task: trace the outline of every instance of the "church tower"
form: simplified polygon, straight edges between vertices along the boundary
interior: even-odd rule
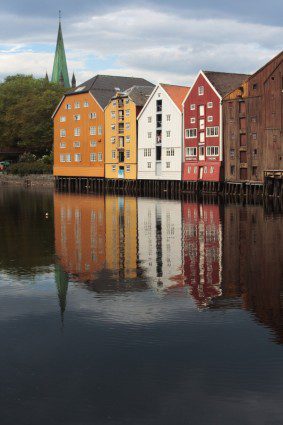
[[[66,88],[70,88],[70,84],[69,79],[67,64],[65,52],[63,37],[61,25],[61,11],[59,11],[59,27],[58,32],[56,49],[54,61],[51,82],[61,84]]]

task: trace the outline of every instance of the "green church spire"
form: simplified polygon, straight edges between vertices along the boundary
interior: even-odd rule
[[[70,84],[69,79],[67,64],[65,52],[61,24],[61,12],[59,12],[59,25],[57,41],[55,56],[54,60],[52,76],[51,81],[55,83],[62,84],[67,88],[70,88]]]

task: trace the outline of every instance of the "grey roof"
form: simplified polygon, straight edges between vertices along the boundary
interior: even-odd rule
[[[103,75],[96,75],[96,76],[85,82],[81,84],[77,87],[67,92],[65,96],[90,92],[103,109],[106,107],[110,99],[115,95],[117,91],[124,91],[134,86],[148,86],[155,87],[152,83],[142,78],[128,77],[115,76]]]
[[[203,72],[217,91],[222,98],[226,95],[239,87],[250,75],[246,74],[229,73],[221,72],[207,71],[203,71]]]
[[[154,85],[139,86],[135,85],[124,92],[124,95],[128,96],[136,105],[137,106],[144,106],[155,87]]]

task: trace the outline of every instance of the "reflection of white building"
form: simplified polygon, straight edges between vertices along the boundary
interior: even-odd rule
[[[181,202],[155,199],[138,198],[138,254],[140,263],[140,267],[144,270],[144,275],[149,279],[149,283],[157,289],[164,289],[182,284],[182,217]]]

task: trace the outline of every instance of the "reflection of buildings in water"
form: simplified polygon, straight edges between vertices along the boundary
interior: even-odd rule
[[[117,276],[129,279],[134,279],[137,275],[137,201],[135,197],[123,197],[107,196],[105,199],[106,223],[106,268],[111,271]]]
[[[220,220],[220,213],[218,205],[206,204],[188,203],[184,202],[182,206],[183,216],[183,225],[184,263],[183,267],[185,284],[189,284],[191,294],[196,301],[199,307],[207,306],[212,299],[221,295],[222,256],[222,226]]]
[[[226,205],[224,216],[223,267],[223,295],[225,308],[239,304],[239,299],[243,307],[253,312],[259,321],[272,329],[276,332],[278,342],[283,343],[283,264],[282,260],[283,244],[283,216],[267,216],[261,206]],[[218,302],[214,306],[222,306]]]
[[[55,244],[56,250],[56,255],[59,257],[61,265],[66,272],[72,275],[78,275],[81,281],[93,279],[96,273],[104,268],[105,258],[105,226],[104,197],[81,196],[64,194],[54,194],[54,201]]]
[[[140,265],[144,272],[143,275],[149,279],[149,284],[158,290],[183,285],[182,272],[182,226],[181,205],[181,201],[169,201],[156,199],[138,198],[138,247]]]

